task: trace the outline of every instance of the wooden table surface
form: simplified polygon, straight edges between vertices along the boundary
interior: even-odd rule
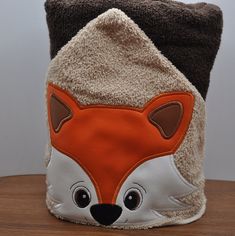
[[[235,236],[235,182],[223,181],[214,181],[208,180],[206,184],[206,194],[208,199],[207,210],[203,218],[191,224],[180,226],[174,226],[145,230],[114,230],[97,227],[84,226],[62,221],[57,219],[49,213],[45,205],[45,176],[41,175],[31,175],[27,176],[20,176],[4,177],[0,178],[0,236],[37,236],[58,236],[63,235],[76,236],[87,235],[108,236],[126,236],[131,235],[160,236],[176,236],[180,235],[185,236],[194,236],[198,235],[203,236],[207,235],[210,236]]]

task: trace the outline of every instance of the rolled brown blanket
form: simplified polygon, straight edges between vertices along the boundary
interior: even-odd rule
[[[179,2],[168,0],[132,0],[128,1],[122,0],[68,0],[64,1],[52,0],[47,0],[45,4],[47,15],[47,19],[50,37],[51,57],[53,58],[62,47],[81,29],[90,21],[102,13],[111,8],[118,8],[127,14],[146,34],[153,42],[163,54],[166,57],[174,64],[199,91],[205,100],[209,83],[210,73],[220,44],[222,29],[222,13],[218,6],[211,4],[202,3],[192,4],[186,4]]]

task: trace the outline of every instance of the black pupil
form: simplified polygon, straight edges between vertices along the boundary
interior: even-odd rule
[[[89,195],[85,190],[82,189],[78,190],[75,194],[75,201],[80,208],[84,208],[89,205],[90,201],[90,199]]]
[[[140,197],[138,192],[134,191],[130,191],[126,196],[124,200],[124,203],[126,207],[130,210],[134,210],[139,206],[140,202]]]

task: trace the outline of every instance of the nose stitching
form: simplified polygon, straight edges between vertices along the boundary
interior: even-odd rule
[[[114,223],[120,216],[122,212],[122,208],[120,206],[113,204],[97,204],[92,206],[91,206],[90,210],[91,214],[96,221],[102,225],[110,225]]]

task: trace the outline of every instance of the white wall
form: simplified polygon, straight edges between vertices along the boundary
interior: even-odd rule
[[[44,0],[1,0],[0,3],[0,175],[10,175],[30,173],[40,173],[44,171],[43,160],[46,138],[46,130],[44,118],[44,103],[43,96],[44,90],[43,88],[46,69],[49,61],[49,52],[48,36],[43,5]]]
[[[39,0],[35,1],[29,0],[1,0],[0,15],[0,176],[33,173],[41,173],[46,172],[43,163],[43,157],[47,136],[44,112],[44,85],[45,75],[49,59],[49,48],[48,35],[43,4],[45,0]],[[216,60],[211,76],[211,83],[207,100],[207,123],[205,171],[207,178],[235,180],[235,159],[233,149],[235,145],[235,108],[234,104],[235,100],[235,80],[234,76],[235,58],[234,41],[235,43],[234,26],[234,19],[235,1],[213,1],[211,0],[207,2],[215,3],[221,7],[224,13],[224,30],[221,47]]]

